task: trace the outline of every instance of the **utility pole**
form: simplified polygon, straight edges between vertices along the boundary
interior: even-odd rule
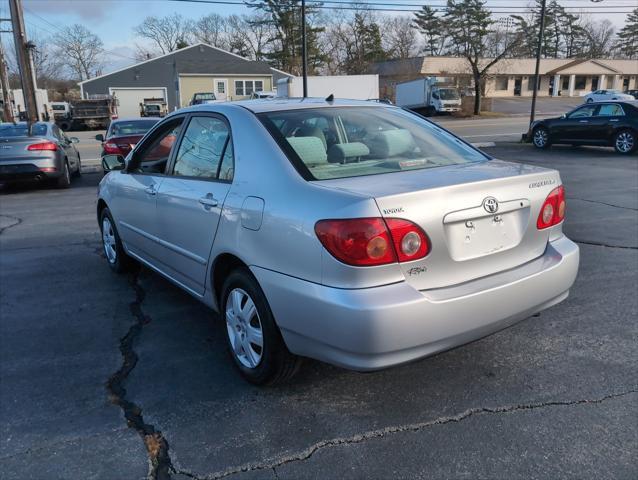
[[[23,94],[29,127],[31,130],[31,124],[39,120],[36,96],[36,82],[33,58],[33,52],[35,45],[27,40],[22,5],[22,0],[9,0],[16,53],[20,74]]]
[[[10,96],[8,75],[7,68],[7,63],[5,59],[4,48],[0,42],[0,87],[2,88],[3,110],[3,118],[5,122],[14,122],[13,114],[13,110]]]
[[[305,2],[305,0],[301,0],[301,15],[302,37],[302,65],[303,87],[303,96],[305,99],[308,95],[307,80],[307,50],[306,27]]]
[[[546,0],[542,0],[540,17],[540,26],[538,40],[536,59],[534,81],[534,85],[531,108],[530,119],[530,128],[535,118],[535,109],[540,77],[539,75],[540,71],[540,63],[542,51],[542,47],[544,36],[545,18],[546,4]]]

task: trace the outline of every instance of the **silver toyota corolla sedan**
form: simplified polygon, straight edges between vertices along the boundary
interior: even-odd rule
[[[232,359],[247,380],[259,384],[276,382],[293,374],[303,356],[362,371],[379,369],[408,362],[488,335],[565,300],[577,274],[580,249],[561,232],[565,213],[565,194],[558,171],[492,159],[433,123],[397,107],[368,102],[289,99],[205,105],[180,110],[158,123],[125,159],[105,157],[105,167],[113,170],[100,182],[97,212],[107,260],[114,271],[124,271],[135,258],[222,314]]]

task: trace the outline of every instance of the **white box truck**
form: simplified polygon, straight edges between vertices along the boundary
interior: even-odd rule
[[[444,79],[435,77],[426,77],[415,80],[396,84],[396,105],[415,110],[423,109],[426,114],[447,113],[457,112],[461,110],[461,98],[457,87],[451,84]]]
[[[307,77],[308,89],[308,97],[321,97],[325,98],[332,94],[336,98],[367,100],[378,99],[379,93],[379,77],[376,75],[354,75],[332,76],[311,76]],[[277,97],[303,97],[303,77],[288,77],[280,79],[277,83]]]

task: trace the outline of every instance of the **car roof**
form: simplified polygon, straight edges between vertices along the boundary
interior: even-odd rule
[[[275,97],[277,98],[246,100],[211,104],[197,105],[175,111],[181,113],[197,111],[219,111],[229,108],[233,108],[241,107],[255,113],[257,113],[294,110],[312,108],[324,108],[350,106],[355,107],[380,108],[397,108],[390,105],[362,100],[336,99],[331,102],[327,102],[325,98],[315,98],[311,97],[303,98],[295,98]]]

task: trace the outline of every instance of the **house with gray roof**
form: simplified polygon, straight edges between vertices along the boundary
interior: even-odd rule
[[[79,82],[82,98],[93,98],[105,95],[114,95],[118,103],[118,114],[121,118],[139,116],[139,106],[145,98],[164,98],[167,102],[169,112],[188,105],[194,93],[201,92],[214,92],[218,100],[239,100],[246,99],[255,91],[272,91],[278,79],[290,76],[284,72],[271,68],[266,62],[254,61],[204,43],[199,43],[97,77]]]

